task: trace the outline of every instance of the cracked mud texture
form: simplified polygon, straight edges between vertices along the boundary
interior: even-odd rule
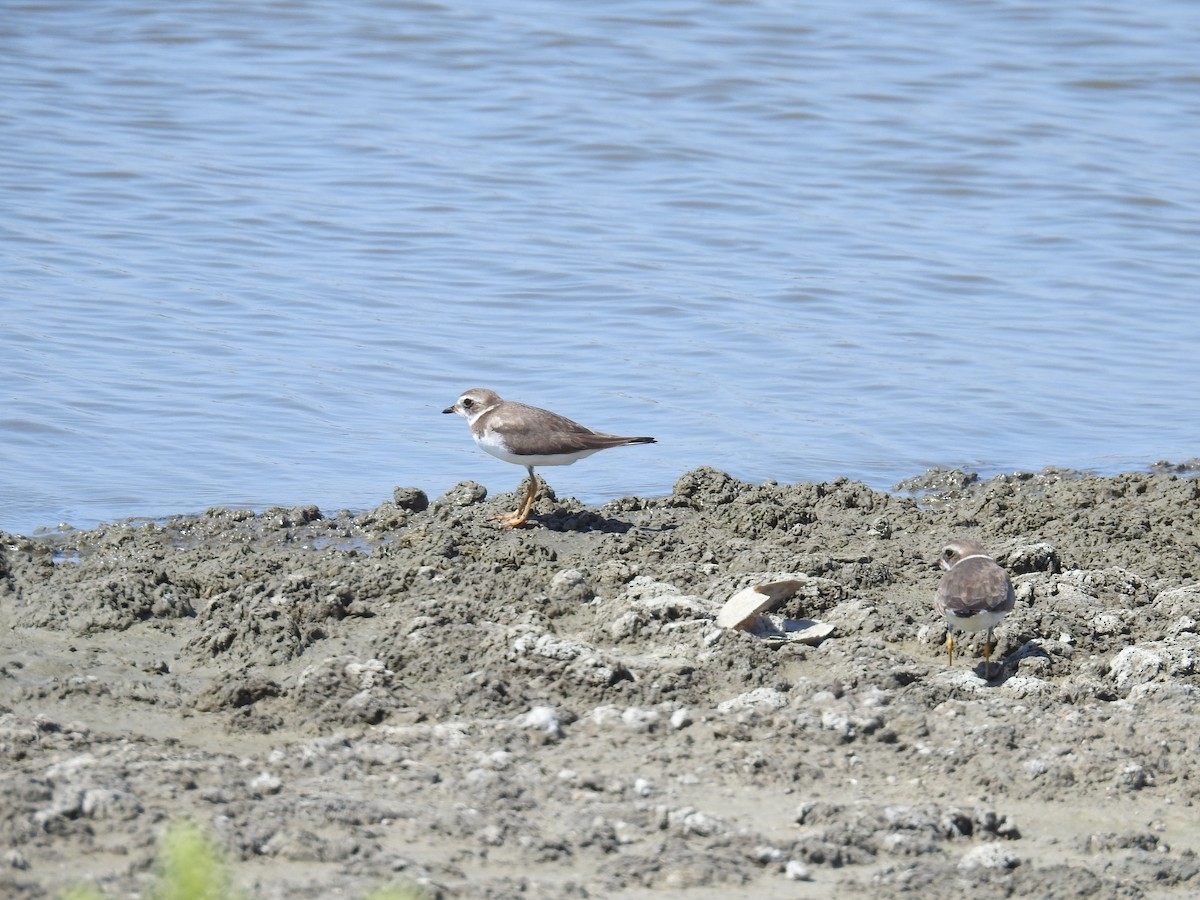
[[[1172,471],[1104,477],[1052,471],[980,481],[963,472],[933,472],[886,494],[854,482],[751,485],[703,468],[683,475],[668,498],[625,498],[591,510],[542,490],[530,528],[503,530],[490,519],[513,504],[467,481],[431,502],[415,487],[361,516],[305,508],[232,511],[29,537],[2,535],[0,585],[0,896],[50,898],[85,880],[114,897],[135,896],[151,883],[156,842],[168,821],[191,817],[230,851],[239,883],[257,898],[357,897],[396,878],[417,882],[438,897],[1135,897],[1190,897],[1200,892],[1200,730],[1195,709],[1200,675],[1200,481]],[[963,638],[953,667],[944,658],[944,628],[932,609],[940,547],[959,535],[979,539],[1012,574],[1018,606],[998,628],[995,677],[984,681],[978,637]],[[835,626],[820,645],[769,646],[755,635],[715,628],[715,612],[735,590],[782,576],[804,576],[805,587],[775,612]]]

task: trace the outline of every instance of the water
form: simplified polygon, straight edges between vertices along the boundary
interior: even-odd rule
[[[660,444],[612,451],[546,474],[557,491],[594,503],[625,494],[664,495],[681,472],[706,463],[751,481],[856,478],[882,488],[933,465],[963,465],[985,473],[1056,465],[1117,472],[1198,455],[1200,314],[1200,7],[1189,0],[1079,4],[897,2],[816,5],[775,2],[510,2],[87,3],[4,3],[0,26],[0,527],[10,531],[202,510],[209,505],[371,507],[405,484],[436,494],[467,478],[510,492],[524,473],[474,449],[462,420],[439,414],[464,388],[483,385],[609,431],[657,435]]]

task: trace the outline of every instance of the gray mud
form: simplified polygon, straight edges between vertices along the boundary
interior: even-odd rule
[[[323,515],[314,508],[232,511],[29,538],[4,534],[0,572],[0,896],[51,897],[85,879],[115,897],[134,896],[150,883],[157,839],[170,820],[198,820],[232,853],[240,883],[258,898],[358,897],[391,879],[412,879],[440,897],[1121,897],[1183,897],[1200,893],[1200,731],[1194,710],[1200,675],[1200,482],[1165,471],[1103,478],[1056,472],[979,481],[959,472],[936,472],[889,495],[853,482],[750,485],[707,468],[685,474],[665,499],[623,499],[592,510],[542,492],[531,528],[503,531],[490,519],[513,505],[468,481],[431,503],[414,488],[364,515]],[[950,668],[933,605],[938,550],[954,535],[979,538],[1013,575],[1018,606],[999,628],[996,677],[984,681],[979,642],[970,636]],[[771,646],[751,634],[716,629],[714,614],[734,590],[784,574],[808,576],[807,587],[776,612],[835,626],[822,644]]]

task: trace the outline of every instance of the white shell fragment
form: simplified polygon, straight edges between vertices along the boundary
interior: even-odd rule
[[[780,600],[790,597],[803,585],[802,581],[791,579],[750,586],[734,594],[725,604],[716,617],[716,625],[725,628],[733,628],[749,629],[756,616],[769,606]]]
[[[766,609],[777,602],[791,597],[806,585],[806,580],[786,579],[755,585],[742,589],[728,599],[716,617],[716,624],[723,628],[743,630],[775,646],[793,642],[816,645],[833,633],[834,625],[810,619],[790,619],[765,613]]]
[[[768,644],[777,645],[793,642],[814,646],[833,634],[835,629],[832,624],[809,619],[783,619],[776,625],[772,617],[763,617],[764,631],[756,631]]]

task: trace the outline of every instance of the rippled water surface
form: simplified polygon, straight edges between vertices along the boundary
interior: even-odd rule
[[[983,473],[1054,465],[1112,471],[1200,455],[1200,3],[881,2],[876,4],[537,2],[62,3],[7,4],[0,20],[0,347],[0,528],[11,530],[201,510],[215,504],[370,508],[402,484],[440,493],[462,478],[513,491],[524,473],[476,450],[461,419],[440,415],[464,388],[483,385],[607,430],[660,438],[545,473],[558,491],[588,500],[667,493],[681,472],[704,463],[756,482],[855,477],[882,488],[933,465],[966,465]]]

